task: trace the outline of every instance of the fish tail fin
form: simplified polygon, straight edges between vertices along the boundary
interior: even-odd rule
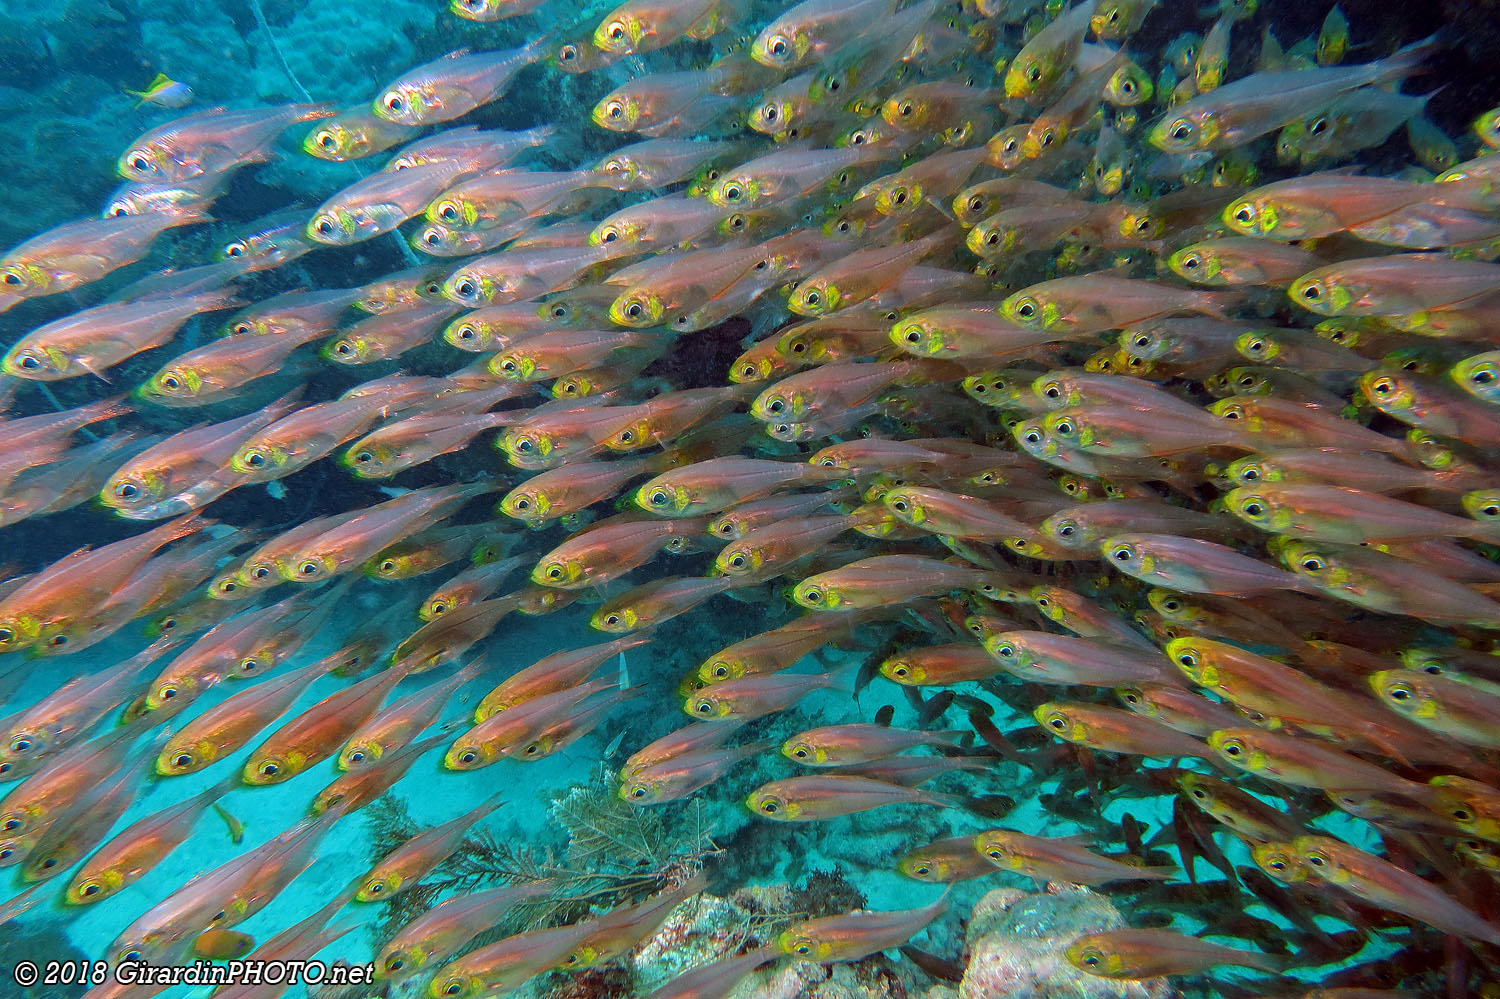
[[[1403,47],[1388,57],[1370,63],[1371,83],[1377,83],[1402,79],[1425,69],[1429,60],[1449,45],[1442,30]]]

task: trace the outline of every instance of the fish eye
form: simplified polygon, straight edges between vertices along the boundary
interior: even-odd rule
[[[1382,377],[1372,382],[1371,388],[1374,393],[1381,396],[1387,396],[1396,390],[1396,384],[1394,380],[1388,377]]]
[[[629,793],[630,797],[637,799],[643,798],[648,795],[648,789],[642,785],[637,785],[630,790]]]
[[[475,283],[470,279],[466,278],[459,281],[455,286],[455,291],[457,295],[463,298],[468,298],[474,296],[477,289]]]
[[[1238,741],[1228,741],[1223,744],[1222,750],[1225,755],[1237,758],[1243,754],[1244,748],[1242,744]]]
[[[471,323],[463,323],[455,330],[455,338],[462,340],[470,340],[476,338],[478,335],[477,331]]]
[[[258,768],[258,772],[261,776],[272,777],[278,775],[281,769],[279,765],[273,761],[267,761]]]
[[[824,595],[823,592],[819,587],[810,587],[804,590],[803,596],[806,601],[812,603],[822,603]]]
[[[330,132],[326,130],[319,132],[314,140],[322,149],[329,150],[336,148],[337,144],[337,138]]]
[[[11,741],[9,749],[14,753],[24,753],[28,751],[32,748],[32,741],[28,738],[24,736],[18,736]]]
[[[1090,968],[1094,968],[1099,966],[1101,962],[1100,957],[1096,954],[1090,953],[1082,957],[1081,963]]]
[[[560,62],[571,62],[577,59],[579,55],[579,51],[576,45],[570,43],[566,43],[558,50],[558,57]]]
[[[1049,727],[1057,731],[1063,731],[1066,727],[1066,720],[1059,716],[1055,716],[1046,721]]]
[[[330,235],[334,229],[334,223],[326,216],[320,216],[315,222],[315,227],[318,233],[322,235]]]
[[[644,313],[644,307],[638,302],[632,302],[625,308],[624,313],[628,318],[635,319],[641,318]]]
[[[1024,319],[1029,319],[1034,317],[1036,313],[1036,306],[1034,302],[1030,300],[1025,300],[1017,304],[1016,310],[1018,315]]]
[[[805,747],[799,746],[792,751],[792,756],[797,759],[806,759],[809,755],[808,751]]]
[[[771,55],[779,57],[783,55],[787,52],[788,46],[787,40],[781,35],[776,35],[769,40],[767,46],[767,50]]]
[[[250,570],[250,577],[258,581],[266,579],[270,575],[271,571],[268,566],[258,565]]]
[[[910,671],[908,667],[904,665],[897,665],[892,668],[891,672],[894,677],[904,678],[909,675]]]
[[[1387,694],[1391,699],[1399,701],[1405,701],[1410,699],[1414,696],[1414,692],[1408,684],[1403,683],[1394,684],[1388,689]]]
[[[619,21],[613,21],[606,27],[606,32],[609,38],[613,40],[620,40],[626,33],[624,25]]]
[[[25,370],[32,371],[39,369],[42,363],[31,353],[24,353],[20,358],[18,363],[21,368]]]
[[[779,809],[778,804],[773,800],[767,800],[761,803],[760,809],[766,814],[775,814]]]
[[[1017,652],[1012,644],[1006,643],[997,647],[992,653],[998,657],[1005,658],[1013,658]]]
[[[385,95],[383,99],[383,104],[386,109],[393,113],[401,113],[405,107],[405,100],[397,93],[393,92]]]
[[[1076,532],[1077,528],[1075,522],[1069,520],[1063,522],[1057,526],[1055,533],[1061,537],[1070,537]]]
[[[612,120],[619,120],[625,113],[625,107],[620,101],[611,101],[606,106],[606,115]]]
[[[99,893],[102,889],[99,883],[90,881],[85,883],[78,888],[78,895],[85,897],[90,897]]]
[[[315,575],[320,571],[320,566],[318,562],[307,560],[300,563],[297,568],[297,572],[304,577],[309,577]]]
[[[1234,214],[1235,221],[1248,226],[1252,221],[1254,216],[1251,206],[1247,204],[1241,204],[1236,210]]]
[[[743,188],[738,184],[733,184],[724,185],[722,193],[724,200],[731,202],[738,201],[744,194]]]
[[[185,768],[192,765],[193,761],[193,757],[189,754],[185,753],[181,753],[173,758],[172,765],[178,768]]]
[[[1134,557],[1134,551],[1132,547],[1128,545],[1119,545],[1113,549],[1112,556],[1116,561],[1125,562],[1131,561]]]
[[[1309,572],[1317,572],[1322,570],[1325,566],[1324,560],[1316,556],[1305,556],[1299,563],[1302,569]]]
[[[1312,853],[1306,856],[1307,862],[1313,866],[1320,868],[1324,867],[1326,863],[1326,859],[1322,854]]]
[[[699,714],[712,714],[714,707],[713,702],[706,700],[701,700],[694,705],[694,711]]]
[[[606,625],[612,626],[617,626],[622,622],[619,614],[611,613],[604,618],[603,621]]]
[[[442,235],[434,228],[427,228],[421,235],[421,239],[426,245],[434,247],[440,246],[442,242]]]
[[[562,567],[556,564],[548,566],[545,575],[550,579],[561,579],[564,574]]]
[[[160,384],[164,388],[175,391],[181,387],[181,380],[175,375],[169,374],[162,377]]]
[[[466,764],[474,763],[477,759],[477,754],[471,750],[467,750],[458,757],[459,762]]]
[[[1326,117],[1320,116],[1307,128],[1308,132],[1313,135],[1321,134],[1328,126],[1328,121]]]
[[[458,216],[458,208],[451,202],[445,202],[439,206],[438,213],[443,220],[448,222],[452,222],[456,220]]]
[[[1253,499],[1247,501],[1242,504],[1242,511],[1247,515],[1253,517],[1260,517],[1264,516],[1266,511],[1264,503],[1257,499]]]
[[[451,996],[459,995],[462,991],[462,984],[456,981],[449,981],[444,988],[444,994]]]
[[[360,763],[364,761],[366,754],[362,751],[357,750],[350,753],[348,757],[349,762],[354,763]]]
[[[122,959],[126,961],[139,961],[143,959],[142,953],[138,950],[131,950],[121,955]]]
[[[179,692],[178,688],[174,685],[165,685],[158,690],[157,696],[159,700],[169,700],[175,698]]]
[[[1301,293],[1304,299],[1315,302],[1321,299],[1321,289],[1318,284],[1312,283],[1304,287]]]

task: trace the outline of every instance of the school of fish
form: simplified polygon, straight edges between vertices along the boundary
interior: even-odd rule
[[[1315,35],[1281,39],[1255,2],[963,0],[633,0],[590,7],[556,0],[452,0],[452,15],[492,25],[495,42],[405,70],[347,106],[214,107],[166,118],[115,155],[122,184],[98,216],[58,223],[0,255],[5,416],[0,421],[0,538],[13,539],[0,589],[0,679],[56,678],[36,703],[0,705],[0,863],[16,869],[0,924],[38,906],[74,913],[138,882],[191,838],[231,790],[242,808],[309,768],[329,776],[302,820],[170,891],[116,935],[108,961],[311,957],[436,867],[497,807],[525,808],[522,764],[567,750],[612,718],[681,721],[654,742],[627,729],[617,795],[644,808],[722,793],[752,759],[788,775],[734,794],[757,822],[814,823],[890,805],[894,830],[921,812],[975,815],[983,831],[910,844],[895,867],[914,882],[1094,885],[1131,915],[1165,909],[1182,917],[1079,938],[1065,953],[1078,973],[1121,981],[1234,973],[1238,996],[1492,995],[1500,962],[1500,257],[1500,108],[1450,138],[1425,115],[1443,37],[1372,42],[1334,6]],[[436,997],[503,995],[534,976],[619,961],[708,883],[713,865],[634,903],[473,948],[476,934],[549,884],[519,883],[448,898],[385,945],[376,975]],[[316,911],[263,942],[235,930],[310,867],[329,831],[413,772],[472,770],[473,808],[417,835]],[[948,888],[927,907],[821,916],[671,980],[653,999],[717,998],[772,961],[854,962],[963,917]],[[253,218],[225,194],[242,167],[306,156],[369,163],[360,179]],[[222,519],[214,502],[237,490],[269,490],[313,464],[386,497],[354,505],[321,488],[317,515],[271,525]],[[613,672],[628,651],[647,660],[680,615],[764,623],[682,676]],[[590,603],[589,634],[508,677],[488,666],[513,614],[545,614]],[[600,93],[570,119],[486,128],[522,75]],[[85,515],[125,527],[120,539],[27,565],[22,542]],[[222,780],[162,811],[120,823],[145,786],[214,767]],[[417,577],[421,598],[351,627],[346,600]],[[816,691],[856,695],[813,728],[777,717]],[[1007,804],[1036,796],[1068,835],[1006,827]],[[336,254],[346,287],[308,287],[299,259]],[[127,637],[139,651],[100,670],[76,653]],[[182,109],[192,91],[160,75],[140,100]],[[1133,43],[1164,18],[1200,25],[1163,46]],[[150,996],[162,988],[105,983],[89,996]],[[327,675],[348,678],[316,704],[298,698]]]

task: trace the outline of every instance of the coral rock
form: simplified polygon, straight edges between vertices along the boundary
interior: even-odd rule
[[[971,956],[958,992],[959,999],[1042,999],[1064,995],[1078,999],[1173,999],[1178,993],[1164,978],[1141,981],[1115,981],[1087,974],[1068,963],[1063,952],[1077,937],[1125,926],[1124,920],[1106,897],[1082,887],[1052,885],[1046,893],[1032,894],[1005,889],[989,892],[975,907],[970,936]]]

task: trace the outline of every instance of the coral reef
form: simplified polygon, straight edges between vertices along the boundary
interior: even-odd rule
[[[1047,999],[1061,995],[1082,999],[1171,999],[1178,994],[1166,980],[1116,981],[1085,974],[1068,963],[1062,953],[1076,939],[1087,934],[1124,927],[1125,920],[1107,897],[1082,886],[1053,884],[1045,893],[1029,893],[1014,889],[998,889],[987,893],[975,907],[967,933],[970,959],[957,993],[958,999]]]
[[[684,882],[717,852],[700,803],[683,810],[670,822],[661,812],[634,808],[613,794],[616,782],[612,772],[601,769],[593,782],[576,787],[553,800],[550,811],[559,835],[546,840],[516,826],[481,829],[471,836],[424,881],[393,897],[372,927],[376,949],[409,922],[448,896],[496,885],[549,878],[557,883],[551,895],[521,903],[498,925],[476,939],[476,946],[531,927],[576,921],[599,909],[610,909]],[[383,858],[422,829],[409,816],[405,801],[388,794],[365,810],[373,861]]]

